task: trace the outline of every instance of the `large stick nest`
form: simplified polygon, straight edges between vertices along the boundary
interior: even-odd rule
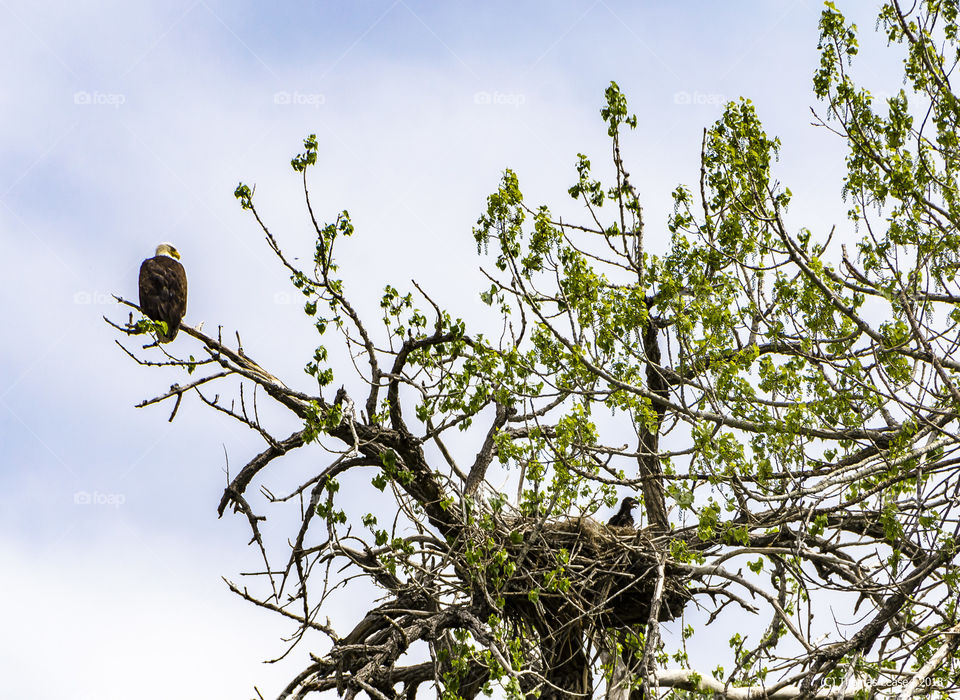
[[[547,523],[534,519],[514,519],[504,523],[502,538],[506,551],[518,570],[500,593],[504,597],[506,614],[518,622],[525,622],[542,631],[589,619],[596,625],[605,629],[648,623],[658,577],[658,566],[664,555],[667,538],[653,536],[649,530],[636,531],[628,527],[610,527],[585,516]],[[690,595],[686,588],[686,579],[667,567],[657,613],[659,622],[671,620],[679,616]]]

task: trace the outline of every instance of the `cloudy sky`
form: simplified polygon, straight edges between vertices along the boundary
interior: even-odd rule
[[[233,473],[262,447],[257,436],[188,399],[170,424],[168,407],[133,408],[178,380],[178,376],[134,365],[100,316],[126,320],[110,294],[135,298],[138,263],[161,241],[173,241],[181,252],[192,285],[187,321],[240,332],[247,352],[293,386],[310,387],[302,368],[312,352],[311,331],[262,237],[231,195],[239,180],[257,186],[258,209],[292,253],[309,252],[311,239],[297,178],[288,165],[307,134],[317,133],[321,163],[310,175],[315,205],[326,220],[349,208],[358,232],[341,250],[345,276],[359,306],[373,318],[384,283],[406,288],[414,278],[457,315],[474,318],[481,281],[471,229],[504,168],[516,170],[528,201],[578,215],[566,195],[578,151],[600,163],[609,151],[598,112],[609,80],[619,82],[640,122],[625,144],[629,169],[645,200],[648,239],[664,247],[671,189],[696,182],[701,130],[719,116],[724,100],[752,98],[769,132],[784,140],[778,175],[794,192],[794,220],[822,233],[834,222],[843,227],[842,148],[834,137],[810,126],[820,2],[425,2],[411,0],[269,4],[212,0],[77,3],[0,0],[0,279],[4,316],[0,360],[0,671],[4,697],[94,699],[194,697],[244,699],[275,694],[306,663],[306,646],[275,665],[261,663],[282,654],[291,627],[231,596],[220,576],[239,581],[259,564],[241,519],[215,516],[228,462]],[[867,35],[858,75],[879,94],[899,88],[895,61],[871,35],[873,3],[858,3],[855,16]],[[276,468],[276,492],[292,487],[324,458],[318,454]],[[347,621],[358,611],[343,600],[330,617]],[[273,427],[283,436],[295,426],[278,414]],[[189,355],[191,338],[179,337],[176,349]]]

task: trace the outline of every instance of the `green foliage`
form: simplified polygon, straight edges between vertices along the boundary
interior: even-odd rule
[[[601,116],[608,125],[608,135],[612,137],[616,136],[622,123],[633,129],[637,127],[637,117],[628,113],[626,97],[622,93],[616,82],[612,82],[605,92],[606,106],[601,109]]]
[[[253,192],[250,187],[240,182],[235,190],[234,195],[239,201],[243,209],[248,210],[253,210]]]
[[[294,157],[291,161],[291,165],[294,170],[298,172],[304,172],[307,167],[312,166],[316,164],[318,144],[315,134],[311,134],[303,141],[305,150],[304,152]]]

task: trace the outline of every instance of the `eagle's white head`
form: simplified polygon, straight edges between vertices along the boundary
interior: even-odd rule
[[[159,244],[156,249],[156,256],[167,256],[180,261],[180,254],[172,244],[164,242]]]

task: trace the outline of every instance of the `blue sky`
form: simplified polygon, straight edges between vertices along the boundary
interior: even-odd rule
[[[285,651],[279,637],[294,630],[231,595],[221,580],[258,567],[242,520],[216,517],[227,456],[232,474],[262,447],[257,436],[187,399],[172,424],[168,407],[133,408],[179,379],[176,375],[138,367],[114,344],[115,334],[99,317],[126,318],[109,295],[136,296],[136,269],[160,241],[173,241],[182,253],[192,291],[186,321],[241,334],[247,351],[292,385],[310,388],[302,368],[312,352],[312,332],[255,225],[231,196],[238,180],[257,185],[257,206],[285,247],[309,255],[311,240],[298,182],[288,163],[307,133],[318,134],[321,164],[310,174],[314,201],[324,219],[349,208],[358,232],[341,250],[344,273],[359,306],[374,316],[384,283],[406,288],[413,277],[458,316],[476,318],[481,280],[471,228],[504,168],[515,169],[528,199],[576,218],[580,210],[566,197],[578,151],[601,163],[609,151],[598,112],[608,81],[618,80],[640,122],[625,144],[628,167],[645,199],[648,241],[664,249],[672,188],[696,182],[701,130],[719,116],[723,101],[748,96],[784,148],[776,173],[794,192],[793,217],[820,233],[843,221],[841,144],[811,124],[811,77],[815,67],[819,2],[395,2],[262,4],[203,1],[69,3],[0,1],[0,272],[6,321],[0,353],[0,561],[0,675],[10,698],[254,697],[254,684],[269,698],[304,665],[308,648],[299,648],[278,665],[260,663]],[[859,75],[878,93],[899,88],[895,59],[872,34],[874,3],[859,3],[852,14],[865,32]],[[278,493],[315,468],[321,455],[297,455],[275,470]],[[329,615],[348,622],[357,611],[346,599]],[[279,413],[270,417],[278,435],[297,427]],[[283,542],[282,520],[269,535]]]

